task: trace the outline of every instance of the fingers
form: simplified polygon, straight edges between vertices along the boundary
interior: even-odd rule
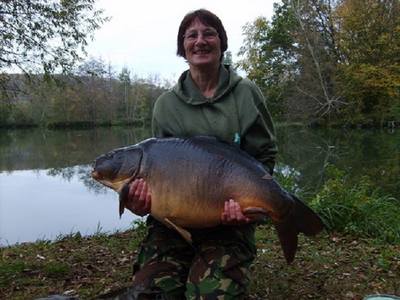
[[[130,185],[128,196],[129,200],[127,204],[127,208],[131,210],[134,213],[138,215],[143,216],[151,212],[151,195],[150,190],[146,182],[142,179],[135,179]]]
[[[244,215],[243,214],[241,210],[241,208],[238,202],[237,202],[232,199],[229,200],[224,203],[224,210],[221,215],[221,220],[223,224],[230,225],[240,225],[249,223],[251,220]]]
[[[130,185],[130,187],[128,195],[129,199],[130,199],[134,198],[139,184],[140,182],[140,180],[139,179],[135,179]]]
[[[228,222],[228,215],[229,207],[228,209],[229,201],[225,201],[224,204],[224,209],[222,213],[221,214],[221,220],[223,224],[227,224]]]
[[[149,192],[146,197],[145,203],[144,210],[146,213],[147,214],[151,212],[151,195]]]
[[[146,214],[150,212],[151,198],[151,196],[149,188],[147,183],[143,180],[142,181],[142,189],[140,193],[139,200],[139,202],[142,206],[142,211]]]

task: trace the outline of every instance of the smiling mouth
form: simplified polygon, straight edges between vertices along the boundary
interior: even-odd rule
[[[194,55],[195,54],[201,55],[208,54],[212,51],[208,50],[198,50],[194,51]]]

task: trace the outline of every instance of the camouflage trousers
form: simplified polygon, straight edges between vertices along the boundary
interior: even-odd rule
[[[212,229],[200,230],[191,230],[193,246],[186,242],[177,232],[166,227],[150,216],[147,221],[148,227],[148,234],[141,246],[134,268],[133,284],[139,299],[238,299],[242,299],[245,295],[249,282],[249,268],[255,257],[256,251],[254,237],[255,225],[235,226],[220,226]]]

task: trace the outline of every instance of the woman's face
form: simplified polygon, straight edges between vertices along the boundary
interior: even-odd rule
[[[200,67],[214,66],[220,64],[221,50],[221,42],[217,32],[213,27],[205,25],[196,18],[187,29],[184,36],[184,47],[186,59],[191,66]]]

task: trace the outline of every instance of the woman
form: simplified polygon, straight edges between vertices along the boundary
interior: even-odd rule
[[[183,73],[175,87],[161,96],[156,102],[153,114],[153,134],[157,137],[185,137],[197,135],[212,135],[226,142],[239,144],[241,148],[260,161],[272,175],[276,152],[272,120],[265,106],[263,97],[259,89],[251,82],[238,76],[229,67],[222,64],[223,55],[227,48],[227,38],[225,30],[219,18],[209,11],[202,9],[187,14],[181,22],[177,38],[178,46],[177,54],[185,58],[189,65],[189,69]],[[167,228],[150,216],[147,218],[148,234],[143,243],[134,266],[133,281],[136,293],[145,299],[156,299],[158,294],[166,299],[238,299],[244,297],[249,281],[249,267],[256,254],[254,238],[255,225],[251,220],[242,214],[239,204],[230,198],[221,214],[221,225],[212,229],[192,230],[193,246],[184,241],[179,234]],[[128,208],[134,213],[141,216],[149,214],[151,206],[151,190],[142,179],[133,181],[130,187]]]

